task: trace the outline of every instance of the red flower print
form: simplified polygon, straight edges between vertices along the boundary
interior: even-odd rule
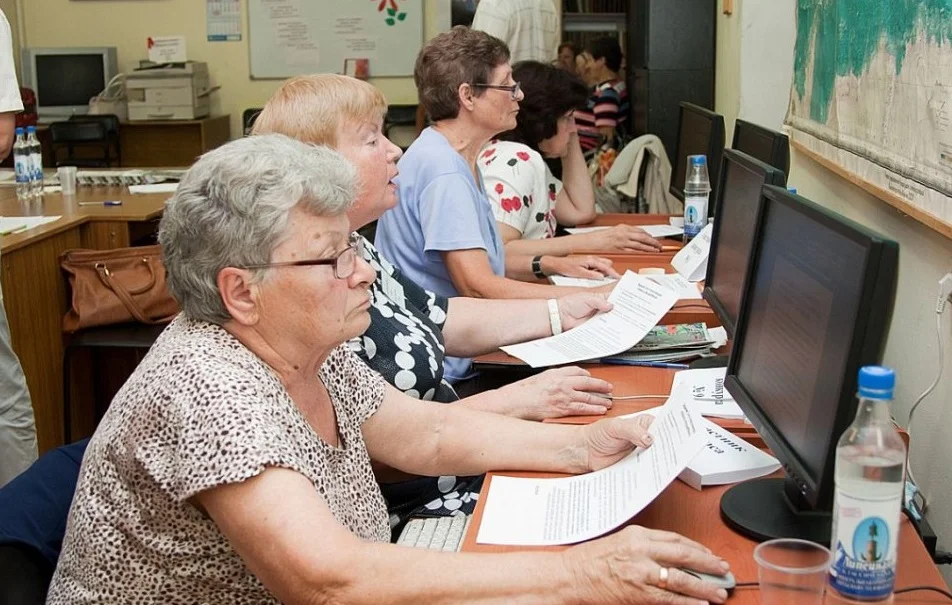
[[[496,152],[495,148],[489,148],[483,152],[481,157],[485,159],[485,158],[489,158],[491,156]]]
[[[555,192],[554,190],[550,190],[549,193],[549,198],[551,201],[555,201],[557,197]]]
[[[514,210],[520,210],[522,206],[522,202],[518,196],[514,196],[511,200],[511,206],[512,206]]]
[[[497,194],[502,194],[504,190],[504,186],[500,183],[496,183],[494,190]]]
[[[528,153],[523,151],[521,151],[516,153],[516,155],[520,160],[525,161],[529,161],[530,157]]]

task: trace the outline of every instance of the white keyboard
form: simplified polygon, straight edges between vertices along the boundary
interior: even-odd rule
[[[455,552],[459,551],[466,531],[470,524],[471,516],[462,514],[444,517],[420,517],[411,519],[405,526],[397,541],[397,545],[433,550]]]

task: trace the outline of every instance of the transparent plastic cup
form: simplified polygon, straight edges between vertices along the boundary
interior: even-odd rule
[[[761,600],[762,605],[822,605],[832,556],[828,548],[815,543],[797,539],[776,539],[759,544],[754,551],[754,558],[758,565]]]
[[[76,191],[77,168],[73,166],[60,166],[57,170],[58,179],[61,187],[61,191],[64,196],[68,196],[75,195]]]

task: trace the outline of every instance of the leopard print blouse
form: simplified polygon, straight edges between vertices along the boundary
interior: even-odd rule
[[[275,602],[274,598],[247,568],[213,521],[187,501],[204,490],[249,479],[271,466],[291,469],[307,476],[339,522],[362,539],[389,542],[390,532],[385,503],[374,477],[360,427],[378,408],[384,397],[384,381],[344,346],[332,351],[320,372],[337,414],[340,445],[334,448],[320,439],[291,400],[274,371],[221,327],[180,316],[165,330],[130,379],[117,394],[90,443],[84,459],[59,562],[50,589],[47,603],[222,603],[235,604]]]

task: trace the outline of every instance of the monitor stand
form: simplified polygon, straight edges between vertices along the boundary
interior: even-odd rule
[[[766,478],[747,481],[736,485],[723,494],[720,503],[721,516],[729,526],[740,533],[759,541],[777,538],[799,538],[826,546],[830,544],[832,514],[828,511],[817,511],[795,506],[787,492],[788,487],[795,492],[796,488],[787,486],[788,481],[793,485],[792,480],[781,478]]]
[[[689,369],[698,369],[727,367],[729,359],[729,355],[716,355],[718,356],[701,357],[689,363]]]

